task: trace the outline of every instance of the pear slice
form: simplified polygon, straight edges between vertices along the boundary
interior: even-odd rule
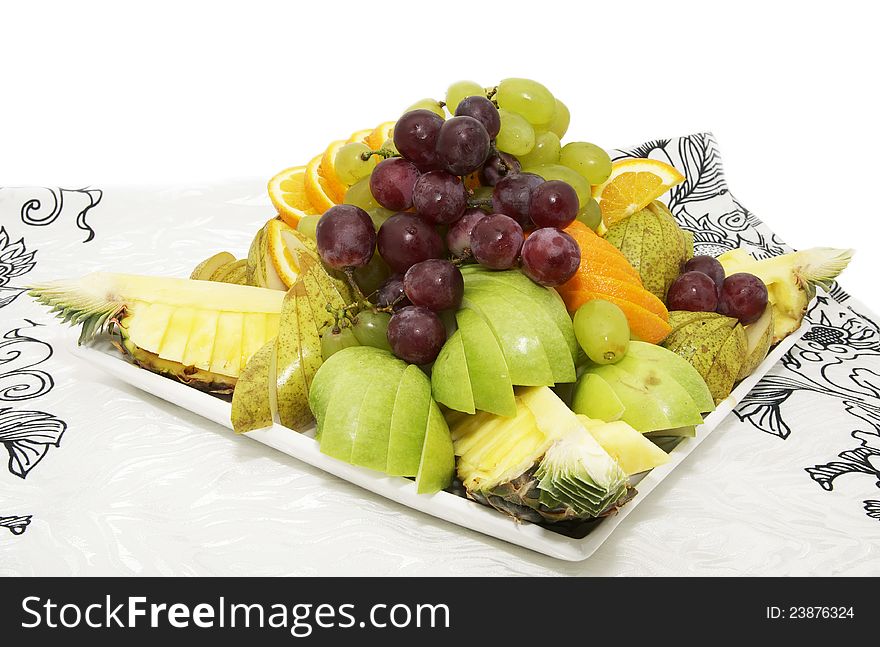
[[[766,357],[770,349],[774,334],[774,310],[771,304],[768,304],[764,312],[758,320],[744,327],[747,344],[746,358],[736,380],[746,379],[761,363]]]
[[[585,373],[576,384],[571,408],[575,413],[584,415],[590,419],[610,422],[620,419],[627,410],[610,385],[599,375],[592,373]]]
[[[282,304],[281,322],[276,343],[277,373],[274,388],[277,395],[280,421],[282,425],[295,430],[300,430],[313,418],[308,405],[309,386],[312,378],[322,363],[318,329],[308,301],[304,283],[298,280],[286,295]]]
[[[742,326],[737,324],[731,331],[724,343],[716,354],[714,362],[705,376],[706,382],[716,401],[720,402],[730,394],[747,356],[747,341],[745,332]]]
[[[516,414],[516,405],[513,388],[507,363],[498,341],[488,324],[473,310],[465,308],[458,311],[456,315],[466,359],[475,408],[505,416],[512,416]]]
[[[449,338],[441,350],[432,368],[431,379],[434,399],[452,409],[472,414],[475,413],[475,404],[467,362],[463,343],[461,330],[456,330]]]
[[[599,443],[605,451],[617,461],[628,477],[654,468],[667,462],[669,457],[665,452],[643,435],[624,422],[620,421],[608,423],[603,423],[591,420],[585,416],[577,416],[584,426]]]
[[[235,433],[243,433],[271,426],[274,418],[269,386],[274,382],[273,368],[275,351],[273,338],[255,353],[246,364],[237,381],[233,394],[231,419]]]
[[[211,276],[220,268],[236,261],[234,254],[224,251],[215,254],[198,264],[192,272],[189,278],[197,280],[211,280]]]
[[[240,259],[229,263],[220,267],[211,275],[210,280],[218,282],[233,282],[228,279],[241,271],[246,271],[246,267],[247,263],[246,259]]]

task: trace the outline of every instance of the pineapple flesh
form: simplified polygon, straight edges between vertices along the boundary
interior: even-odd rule
[[[625,473],[616,460],[605,450],[573,412],[547,387],[519,388],[516,395],[517,414],[511,418],[483,412],[473,415],[451,414],[449,420],[457,462],[457,473],[470,497],[519,519],[535,522],[552,522],[589,519],[604,515],[622,504],[630,490]]]
[[[225,393],[231,392],[243,368],[256,352],[277,335],[284,291],[205,281],[108,273],[95,273],[73,280],[64,280],[32,286],[29,293],[54,310],[66,322],[83,325],[79,343],[87,342],[100,332],[114,329],[120,333],[122,344],[138,364],[152,371],[168,375],[207,391]]]

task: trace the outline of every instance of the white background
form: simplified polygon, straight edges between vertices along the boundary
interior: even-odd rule
[[[406,106],[423,96],[441,97],[450,81],[470,77],[488,86],[509,75],[539,79],[571,107],[570,137],[610,147],[711,129],[719,140],[733,194],[793,246],[854,246],[861,250],[842,283],[876,309],[880,306],[875,278],[880,270],[880,254],[876,253],[880,146],[876,97],[880,52],[876,30],[880,16],[875,2],[739,2],[724,10],[709,2],[442,2],[251,2],[11,3],[4,5],[0,33],[2,76],[0,108],[0,185],[40,184],[68,186],[215,181],[238,177],[269,177],[282,168],[305,162],[334,139],[393,118]]]

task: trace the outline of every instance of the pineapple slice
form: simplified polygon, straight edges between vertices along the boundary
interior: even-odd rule
[[[284,292],[246,286],[206,281],[108,273],[96,273],[72,280],[64,280],[33,286],[30,293],[41,302],[52,307],[64,321],[83,325],[79,343],[89,340],[112,324],[116,323],[124,345],[140,365],[211,391],[228,392],[233,388],[241,370],[252,356],[277,334]]]

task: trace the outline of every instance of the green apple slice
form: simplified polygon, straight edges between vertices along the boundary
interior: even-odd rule
[[[475,404],[465,351],[460,330],[456,330],[444,345],[432,367],[431,378],[434,399],[452,409],[472,414],[475,413]]]
[[[631,341],[625,359],[643,364],[650,364],[659,372],[663,372],[676,381],[688,392],[698,409],[703,413],[708,413],[715,409],[714,401],[704,379],[688,361],[677,354],[660,346],[644,342]]]
[[[454,475],[455,459],[452,441],[448,426],[436,403],[430,401],[427,423],[416,481],[417,491],[420,495],[434,493],[448,487],[451,483]]]
[[[614,370],[628,377],[626,383],[634,386],[642,392],[646,399],[652,400],[660,407],[668,421],[668,427],[678,427],[701,424],[703,420],[698,408],[686,390],[667,374],[657,370],[651,365],[642,364],[630,359],[628,363],[625,358],[619,362],[613,365]],[[622,418],[626,422],[629,412],[625,412]]]
[[[380,369],[374,372],[370,379],[359,415],[358,426],[352,447],[351,460],[353,464],[384,472],[387,466],[392,417],[389,413],[393,411],[400,384],[406,365],[402,362],[382,362]]]
[[[509,417],[516,414],[516,405],[513,387],[504,355],[492,330],[482,317],[472,310],[466,308],[458,311],[456,318],[460,333],[464,350],[475,408],[481,410]]]
[[[477,265],[470,265],[462,268],[466,285],[471,283],[478,284],[486,282],[497,283],[513,288],[532,301],[543,307],[544,312],[552,318],[565,340],[574,361],[577,357],[578,345],[574,331],[571,318],[561,297],[556,290],[539,286],[519,271],[513,270],[499,272],[486,270]]]
[[[508,287],[504,289],[497,283],[486,281],[475,281],[468,286],[467,291],[472,299],[484,300],[506,305],[502,306],[508,311],[515,311],[527,315],[533,330],[537,332],[540,343],[549,362],[554,383],[572,382],[576,380],[574,361],[568,344],[553,319],[542,305],[515,289]]]
[[[429,410],[433,405],[431,395],[431,384],[420,368],[414,365],[408,365],[404,371],[399,383],[391,415],[386,467],[385,472],[390,475],[405,476],[410,477],[418,474],[429,416]]]
[[[571,408],[576,413],[592,419],[607,422],[618,420],[622,417],[626,409],[623,404],[609,384],[599,375],[592,373],[585,373],[576,384]]]
[[[592,366],[589,371],[601,377],[613,390],[625,409],[622,419],[640,432],[644,432],[670,428],[674,426],[666,415],[664,409],[658,401],[651,397],[643,384],[627,373],[618,369],[614,365]]]
[[[512,384],[521,385],[545,386],[555,384],[553,371],[538,333],[528,315],[512,308],[502,299],[491,293],[480,290],[466,290],[462,306],[473,310],[483,318],[492,330],[496,337],[504,355]]]

